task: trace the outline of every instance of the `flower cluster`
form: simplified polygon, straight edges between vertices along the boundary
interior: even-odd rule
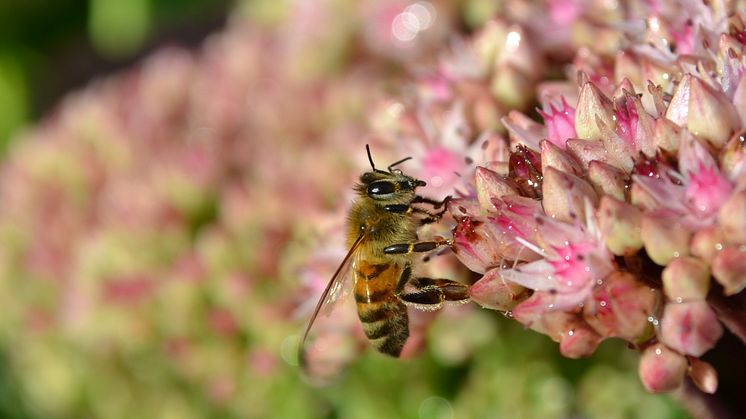
[[[657,393],[678,388],[687,372],[703,391],[714,392],[718,384],[714,369],[698,358],[713,347],[723,334],[722,324],[734,325],[733,315],[718,308],[723,300],[740,293],[746,285],[746,139],[743,133],[746,126],[746,44],[743,36],[745,15],[736,5],[688,3],[680,8],[666,1],[644,6],[633,2],[641,9],[621,22],[631,25],[645,21],[644,30],[619,35],[620,50],[610,57],[602,47],[579,49],[568,72],[578,74],[577,79],[538,88],[540,122],[516,110],[501,119],[509,134],[502,147],[510,150],[508,157],[478,160],[473,180],[473,192],[449,204],[455,221],[453,250],[461,262],[483,277],[471,287],[472,299],[484,307],[504,311],[517,321],[559,342],[561,353],[569,357],[589,356],[604,338],[622,338],[642,352],[639,373],[646,388]],[[745,340],[737,325],[732,330]]]

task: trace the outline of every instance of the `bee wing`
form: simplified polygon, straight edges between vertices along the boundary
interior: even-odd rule
[[[349,275],[350,267],[354,259],[353,257],[363,240],[365,236],[362,232],[349,250],[338,268],[335,272],[322,294],[306,327],[300,341],[298,349],[298,360],[302,367],[305,363],[304,349],[307,337],[319,313],[323,310],[332,306],[332,304],[347,292],[347,287],[344,286]]]

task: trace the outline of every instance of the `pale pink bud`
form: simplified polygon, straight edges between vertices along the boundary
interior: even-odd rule
[[[738,129],[741,124],[735,108],[721,92],[714,90],[703,81],[687,73],[681,80],[674,93],[665,116],[673,122],[686,128],[695,135],[706,139],[717,147],[722,147],[734,131]]]
[[[585,201],[588,200],[595,205],[598,198],[592,187],[584,180],[575,176],[561,172],[551,167],[544,171],[544,177],[542,185],[543,206],[546,214],[558,220],[562,221],[571,222],[585,219]]]
[[[658,209],[659,205],[656,199],[647,189],[643,187],[638,183],[634,182],[632,185],[630,191],[630,200],[632,204],[636,206],[646,210],[651,211]]]
[[[701,260],[690,256],[686,256],[672,261],[663,271],[662,276],[664,293],[670,299],[677,302],[696,300],[705,300],[710,287],[710,273],[707,264]]]
[[[715,314],[705,301],[692,301],[694,302],[674,303],[666,304],[661,322],[661,341],[678,352],[699,357],[713,347],[723,334],[723,330]]]
[[[658,265],[665,266],[674,259],[689,254],[689,241],[691,236],[691,232],[682,226],[675,217],[665,213],[659,213],[655,214],[645,214],[642,219],[641,232],[642,241],[649,257]]]
[[[547,335],[557,343],[569,331],[574,329],[583,323],[581,318],[576,314],[558,310],[554,310],[554,298],[550,294],[543,292],[535,292],[533,295],[516,306],[510,313],[515,320],[527,327],[539,333]]]
[[[721,206],[718,213],[718,222],[725,238],[730,243],[736,245],[746,245],[746,189],[731,195]]]
[[[595,188],[599,195],[609,195],[619,200],[624,201],[627,188],[627,183],[629,179],[627,173],[615,167],[599,161],[590,161],[588,172],[588,177],[591,183]]]
[[[662,117],[655,121],[654,142],[655,147],[672,152],[678,151],[681,135],[681,128],[671,121],[664,117]]]
[[[714,258],[712,262],[712,273],[715,278],[724,288],[724,295],[734,295],[746,288],[746,245],[739,248],[733,247],[727,247],[721,250]]]
[[[708,227],[697,231],[692,238],[690,245],[691,254],[708,263],[712,263],[715,257],[724,246],[724,238],[718,226]]]
[[[491,96],[484,94],[474,99],[469,109],[468,115],[470,121],[474,124],[475,132],[484,132],[498,129],[500,127],[500,120],[504,113],[504,112]]]
[[[641,230],[642,214],[638,208],[623,201],[607,196],[602,196],[597,213],[601,235],[607,248],[616,255],[628,255],[636,253],[642,246]]]
[[[492,95],[499,103],[507,108],[519,109],[523,109],[527,108],[531,101],[533,96],[534,83],[528,75],[513,65],[509,64],[504,64],[498,66],[495,70],[490,86]]]
[[[553,167],[559,171],[579,176],[583,174],[583,169],[573,156],[568,153],[553,143],[544,139],[540,144],[542,168],[545,170],[549,167]]]
[[[600,343],[604,338],[582,322],[578,322],[573,328],[568,329],[561,335],[559,348],[562,355],[568,358],[575,359],[587,357],[593,354]]]
[[[713,394],[716,392],[718,385],[718,376],[717,372],[712,365],[695,357],[688,357],[689,363],[690,363],[689,374],[692,380],[697,387],[704,392],[709,394]]]
[[[726,145],[721,151],[720,156],[720,167],[722,172],[730,179],[738,184],[739,180],[746,179],[746,132],[742,131],[733,135]]]
[[[640,64],[634,53],[630,51],[623,50],[618,52],[615,57],[615,61],[614,76],[616,81],[620,83],[624,80],[628,80],[632,85],[640,87],[644,86]]]
[[[606,277],[600,285],[594,288],[591,299],[587,302],[583,310],[584,318],[592,328],[604,337],[619,337],[632,342],[645,340],[652,332],[650,318],[654,312],[658,299],[658,295],[654,290],[638,281],[635,276],[629,273],[617,271]]]
[[[586,168],[588,168],[591,161],[601,161],[611,165],[605,145],[599,140],[590,140],[572,139],[567,141],[566,146],[568,151]]]
[[[478,32],[474,35],[472,43],[472,49],[476,54],[482,68],[485,72],[493,66],[498,54],[502,54],[504,45],[501,41],[505,39],[508,32],[507,26],[504,22],[497,20],[490,20],[484,24]]]
[[[733,104],[742,126],[746,126],[746,77],[741,76],[734,93],[733,100]]]
[[[596,121],[598,117],[602,122],[611,127],[615,126],[613,107],[611,100],[607,97],[592,83],[588,82],[583,85],[578,102],[575,115],[575,129],[579,139],[593,140],[602,138],[602,132]]]
[[[511,144],[522,144],[533,150],[540,150],[539,142],[546,137],[546,128],[542,125],[536,122],[522,113],[517,111],[510,111],[507,116],[502,118],[501,121],[508,131],[511,140]]]
[[[502,53],[497,56],[496,65],[498,68],[494,71],[499,72],[506,64],[518,70],[522,74],[528,75],[531,79],[535,79],[540,76],[543,69],[543,61],[538,49],[533,44],[521,26],[517,25],[512,25],[505,37]]]
[[[489,269],[499,264],[502,258],[495,242],[495,238],[496,232],[491,230],[485,221],[481,220],[477,220],[470,217],[457,217],[457,224],[454,228],[453,233],[453,237],[454,243],[452,249],[456,256],[466,267],[475,272],[484,273]]]
[[[469,294],[472,300],[483,307],[490,309],[502,311],[507,311],[513,308],[520,302],[528,297],[525,288],[521,286],[503,279],[499,273],[499,269],[492,269],[486,272],[484,276],[470,287]]]
[[[641,356],[638,369],[641,380],[646,389],[650,392],[655,393],[669,392],[674,390],[679,387],[682,383],[688,367],[686,358],[660,343],[645,348]]]
[[[498,174],[490,170],[483,167],[477,167],[475,173],[475,182],[478,200],[484,212],[494,211],[493,199],[499,199],[506,195],[517,195],[517,191],[513,187],[510,182]]]

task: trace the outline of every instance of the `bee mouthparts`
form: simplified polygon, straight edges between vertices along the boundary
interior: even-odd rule
[[[425,181],[420,180],[416,180],[416,186],[421,187],[419,186],[423,186],[423,187],[427,185]]]

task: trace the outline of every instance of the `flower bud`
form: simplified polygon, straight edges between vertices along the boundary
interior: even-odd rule
[[[677,302],[694,300],[705,300],[710,287],[710,273],[707,264],[701,260],[690,256],[686,256],[681,258],[673,260],[663,271],[662,276],[664,292],[667,297],[672,300]]]
[[[680,127],[665,117],[662,117],[655,121],[654,142],[655,147],[672,152],[678,151],[680,141],[681,129]]]
[[[499,199],[506,195],[517,195],[517,192],[510,183],[501,176],[490,170],[483,167],[477,167],[475,173],[475,181],[477,193],[477,197],[481,207],[484,212],[494,212],[495,207],[492,203],[492,199]]]
[[[495,232],[488,231],[488,227],[485,227],[486,221],[468,217],[457,217],[457,223],[453,231],[453,237],[454,243],[452,248],[454,253],[457,257],[466,267],[475,272],[480,273],[484,273],[489,269],[500,263],[501,256],[494,240]]]
[[[746,249],[743,245],[741,248],[729,247],[722,249],[714,258],[712,262],[712,273],[715,278],[724,288],[724,295],[733,295],[738,293],[746,287]]]
[[[653,330],[649,318],[653,313],[658,300],[656,292],[638,281],[632,274],[618,271],[606,277],[601,285],[594,288],[591,299],[585,306],[583,310],[584,318],[596,332],[606,337],[619,337],[632,342],[638,342],[646,339]]]
[[[587,357],[593,354],[603,338],[586,324],[580,321],[573,327],[567,330],[561,335],[559,348],[562,355],[568,358],[575,359]]]
[[[689,241],[691,236],[691,232],[683,227],[675,218],[662,213],[660,214],[647,214],[643,215],[641,233],[642,240],[649,257],[658,265],[665,266],[674,259],[687,255],[689,252]]]
[[[572,222],[576,220],[585,220],[585,201],[588,200],[594,204],[596,203],[597,197],[591,186],[584,180],[575,176],[561,172],[551,167],[545,171],[542,187],[543,204],[546,214],[560,221]]]
[[[714,90],[704,82],[690,74],[685,74],[674,93],[665,116],[673,122],[682,127],[687,127],[689,131],[698,136],[706,139],[717,147],[722,147],[733,132],[739,128],[741,123],[734,107],[722,93]]]
[[[650,392],[655,393],[660,393],[673,391],[681,385],[688,367],[687,361],[685,357],[677,353],[661,343],[658,343],[645,349],[641,356],[638,369],[641,380],[646,389]]]
[[[596,140],[602,138],[602,132],[596,121],[598,117],[602,122],[611,127],[615,126],[613,107],[611,100],[604,95],[593,83],[589,82],[584,84],[581,90],[575,116],[575,128],[578,138],[588,140]]]
[[[720,156],[720,167],[722,172],[730,179],[738,183],[738,180],[746,178],[746,131],[741,130],[732,137],[721,151]]]
[[[723,334],[723,330],[715,314],[704,300],[691,302],[666,304],[661,322],[661,341],[678,352],[699,357],[713,347]]]
[[[659,208],[659,205],[656,199],[647,189],[643,187],[638,183],[634,182],[631,187],[630,194],[630,200],[632,204],[645,210],[649,211],[653,211]]]
[[[741,76],[734,93],[733,99],[733,103],[736,113],[740,120],[742,126],[746,126],[746,77]]]
[[[603,143],[597,140],[589,140],[571,139],[566,142],[567,149],[582,165],[584,168],[588,168],[591,161],[601,161],[608,164],[612,164],[609,159],[607,151]]]
[[[548,336],[556,342],[559,342],[563,335],[567,334],[570,330],[574,330],[583,321],[576,314],[558,310],[553,310],[554,304],[553,296],[544,292],[535,292],[533,295],[519,304],[510,312],[515,320],[527,327],[537,332]]]
[[[716,226],[715,226],[698,230],[693,236],[690,245],[690,250],[691,254],[706,262],[711,264],[713,260],[720,250],[722,250],[724,246],[724,240],[721,230]]]
[[[507,108],[518,109],[525,109],[529,105],[533,95],[531,94],[534,88],[534,84],[527,74],[510,64],[501,64],[495,70],[491,83],[491,92],[496,100],[502,105]]]
[[[628,177],[624,171],[620,170],[615,167],[599,161],[591,161],[589,165],[588,176],[591,183],[599,195],[609,195],[621,201],[625,201],[625,194]]]
[[[690,366],[689,371],[689,375],[696,386],[702,391],[709,394],[713,394],[716,392],[718,385],[718,376],[716,371],[712,365],[695,357],[689,357]]]
[[[718,222],[725,238],[730,244],[739,245],[746,245],[746,189],[733,194],[723,203],[718,212]]]
[[[539,143],[541,139],[546,137],[546,129],[543,125],[539,124],[522,113],[517,111],[510,111],[507,116],[502,118],[501,121],[508,131],[511,141],[511,145],[517,143],[522,144],[533,150],[540,150]]]
[[[566,152],[561,148],[548,140],[544,140],[540,143],[542,167],[545,172],[548,167],[553,167],[562,172],[580,176],[583,174],[583,170],[579,163],[575,160],[573,156]]]
[[[602,196],[597,213],[601,235],[607,248],[614,254],[620,256],[633,254],[642,248],[641,229],[642,215],[639,209],[634,206],[608,196]]]
[[[502,311],[509,311],[528,296],[524,287],[503,279],[499,273],[499,269],[492,269],[486,272],[484,276],[469,288],[469,295],[473,301],[485,308]]]

